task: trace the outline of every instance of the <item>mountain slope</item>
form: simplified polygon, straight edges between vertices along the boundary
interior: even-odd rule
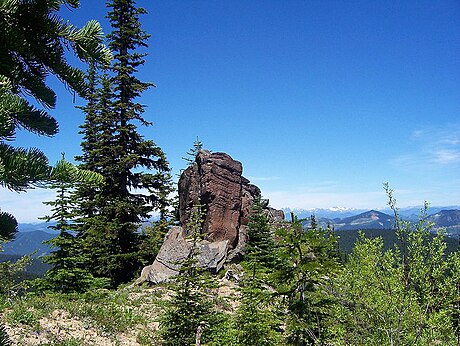
[[[333,219],[344,218],[356,215],[366,211],[363,209],[358,209],[339,207],[335,207],[331,208],[322,208],[304,209],[296,208],[298,209],[282,208],[285,214],[287,219],[290,219],[290,213],[292,212],[296,215],[298,219],[308,218],[312,216],[310,215],[315,215],[317,219],[323,218],[326,219]]]
[[[371,238],[382,237],[384,245],[384,250],[394,248],[394,244],[399,244],[400,242],[397,237],[394,230],[388,229],[369,229],[362,231],[366,237]],[[339,247],[341,251],[345,254],[349,254],[351,253],[355,243],[359,238],[360,230],[340,230],[335,232],[338,237],[339,235]],[[458,240],[444,236],[444,240],[447,245],[446,253],[451,253],[457,251],[459,245]],[[429,239],[433,239],[436,235],[431,234]]]
[[[384,213],[375,210],[371,210],[357,215],[342,219],[334,223],[335,230],[349,230],[372,229],[391,229],[394,227],[395,219],[394,217]]]
[[[54,225],[57,223],[53,222],[42,222],[38,223],[19,223],[18,225],[18,229],[19,233],[25,232],[42,231],[49,233],[55,234],[59,233],[58,232],[49,228],[49,227]]]
[[[39,257],[44,255],[48,255],[51,251],[51,247],[42,242],[48,240],[56,236],[55,234],[40,230],[34,230],[36,231],[22,232],[18,232],[14,240],[2,245],[4,252],[0,252],[0,262],[10,261],[14,262],[24,255],[29,255],[33,254],[33,258],[31,264],[27,266],[24,272],[20,274],[21,279],[32,279],[43,276],[45,272],[51,268],[51,266],[42,262],[42,261]],[[43,229],[43,227],[36,227],[39,229]]]
[[[444,229],[447,235],[453,238],[460,239],[460,210],[441,210],[441,211],[428,217],[428,221],[433,222],[435,226],[434,225],[434,229]]]
[[[3,254],[8,255],[29,255],[36,252],[32,257],[37,257],[49,254],[52,248],[42,242],[53,238],[57,235],[43,231],[39,230],[37,231],[25,232],[21,232],[17,233],[14,240],[3,245]]]
[[[444,227],[459,226],[460,224],[460,210],[443,210],[435,214],[433,214],[428,217],[428,221],[430,221],[434,223],[437,227]]]

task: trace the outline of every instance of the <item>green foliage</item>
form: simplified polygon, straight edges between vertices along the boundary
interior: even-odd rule
[[[54,341],[52,343],[40,344],[43,346],[80,346],[82,345],[84,341],[80,338],[69,338],[71,339],[62,340],[58,340]]]
[[[140,331],[137,336],[136,339],[137,342],[142,346],[150,346],[159,345],[160,343],[158,340],[157,336],[150,331]]]
[[[291,225],[278,229],[276,233],[278,240],[280,264],[274,275],[274,283],[277,293],[285,302],[286,313],[285,317],[286,329],[286,342],[291,345],[310,345],[327,343],[334,333],[335,318],[333,313],[336,303],[332,293],[333,281],[340,273],[341,267],[340,258],[337,248],[337,239],[331,230],[314,229],[302,230],[302,221],[293,216]]]
[[[75,8],[79,7],[79,2],[55,1],[48,3],[41,1],[23,1],[5,0],[0,5],[0,53],[2,60],[0,67],[0,122],[2,126],[0,137],[2,141],[14,138],[16,129],[21,127],[38,134],[51,136],[57,133],[58,127],[56,120],[45,111],[34,108],[22,94],[31,95],[47,109],[54,108],[56,101],[56,96],[54,92],[46,83],[46,78],[49,73],[56,75],[66,86],[84,96],[86,89],[82,71],[70,65],[66,59],[66,50],[70,48],[77,57],[84,61],[94,60],[107,64],[111,61],[110,51],[102,45],[102,31],[100,25],[94,21],[89,21],[82,29],[77,29],[70,23],[64,21],[57,13],[63,4]],[[36,167],[43,169],[47,167],[33,160],[43,154],[38,151],[33,155],[24,158],[36,163]],[[19,152],[13,160],[18,160],[23,153]],[[2,162],[7,157],[2,155]]]
[[[39,324],[38,322],[39,318],[39,314],[27,304],[25,300],[21,299],[17,299],[12,307],[11,311],[6,314],[6,321],[9,325],[14,326],[25,325],[33,327],[37,327]]]
[[[100,289],[82,293],[60,293],[42,292],[14,298],[10,302],[8,308],[3,313],[4,320],[10,326],[21,328],[24,332],[29,334],[31,330],[43,331],[39,321],[43,318],[54,319],[56,311],[63,311],[72,319],[82,321],[85,328],[94,329],[99,336],[110,337],[113,341],[117,340],[118,336],[130,330],[139,330],[146,331],[147,322],[152,322],[152,313],[159,309],[156,297],[152,297],[151,292],[137,292],[132,295],[124,291],[111,291]],[[82,344],[77,342],[78,339],[71,339],[63,340],[62,330],[56,329],[46,329],[47,338],[50,345],[60,344],[65,345]]]
[[[246,260],[262,268],[273,269],[276,263],[275,243],[273,237],[273,231],[268,216],[264,210],[261,198],[258,196],[254,201],[252,205],[252,211],[250,216],[247,230],[249,238],[245,248],[246,252]]]
[[[0,186],[17,192],[39,185],[44,181],[52,180],[52,170],[44,153],[36,148],[27,149],[14,147],[4,142],[14,140],[17,129],[21,128],[39,135],[52,136],[58,132],[58,122],[46,111],[56,106],[56,93],[45,83],[49,74],[53,74],[70,89],[84,96],[87,88],[82,71],[68,63],[65,52],[70,49],[81,61],[93,60],[107,65],[111,59],[111,53],[102,43],[102,29],[96,21],[89,21],[80,30],[64,20],[57,14],[62,5],[79,8],[79,1],[41,1],[5,0],[0,2],[0,55],[2,59],[0,66]],[[0,220],[2,224],[0,235],[13,234],[14,217],[6,213],[0,213]],[[30,103],[26,95],[32,96],[45,109],[38,109]]]
[[[155,258],[159,251],[164,240],[164,238],[171,224],[172,223],[163,219],[153,222],[152,225],[145,227],[140,235],[141,239],[141,243],[139,253],[140,258],[142,258],[143,265],[151,264]]]
[[[430,224],[425,223],[426,207],[422,210],[420,221],[414,226],[400,220],[391,189],[386,185],[390,207],[395,211],[397,232],[400,242],[394,249],[383,250],[382,238],[368,239],[363,236],[357,243],[345,267],[344,275],[339,282],[339,292],[342,302],[339,314],[343,327],[341,341],[347,344],[365,345],[374,344],[407,345],[429,345],[433,344],[454,345],[458,342],[458,301],[459,269],[460,265],[458,251],[447,256],[445,252],[446,246],[441,232],[434,239],[429,237]]]
[[[78,306],[74,313],[80,316],[91,319],[98,327],[103,332],[112,334],[125,331],[132,327],[141,321],[140,317],[131,307],[125,307],[111,303],[102,304],[86,303]]]
[[[13,147],[4,143],[0,143],[0,185],[14,191],[23,191],[31,187],[40,186],[43,181],[48,180],[51,171],[51,167],[49,167],[47,158],[41,151],[35,148],[30,149],[16,148]]]
[[[207,341],[205,346],[231,346],[236,345],[236,338],[234,320],[232,315],[228,313],[218,311],[214,314],[213,325],[209,327],[209,332]]]
[[[109,9],[108,18],[113,29],[108,36],[109,46],[114,54],[113,65],[100,78],[94,65],[88,73],[89,85],[88,104],[82,108],[85,114],[85,122],[81,127],[84,140],[81,145],[84,153],[77,158],[83,168],[92,170],[101,174],[105,179],[105,184],[98,189],[81,188],[76,193],[80,202],[83,243],[83,248],[89,257],[87,266],[95,276],[110,278],[113,287],[130,280],[145,261],[145,252],[150,246],[151,238],[137,232],[141,222],[150,217],[151,211],[159,211],[163,220],[167,219],[168,214],[169,196],[172,190],[171,176],[166,158],[162,150],[151,140],[146,140],[137,130],[137,123],[147,126],[151,124],[143,118],[144,106],[136,101],[140,94],[154,84],[140,81],[137,77],[138,68],[144,64],[144,54],[139,53],[140,48],[147,47],[148,36],[141,28],[139,16],[146,13],[144,9],[136,7],[135,2],[130,0],[113,0],[108,3]]]
[[[253,202],[248,224],[248,240],[245,247],[245,255],[243,264],[244,272],[243,280],[239,284],[240,297],[238,307],[232,320],[228,344],[233,345],[277,345],[281,335],[274,331],[281,321],[275,316],[274,305],[274,297],[268,288],[270,283],[269,277],[279,262],[277,256],[273,228],[259,196]]]
[[[256,275],[255,263],[253,263],[253,273],[247,272],[245,279],[240,287],[241,298],[239,307],[236,311],[233,321],[233,326],[234,341],[231,345],[246,346],[263,346],[278,345],[281,338],[280,334],[275,331],[280,322],[276,316],[273,303],[274,299],[272,294],[267,288],[263,281],[259,279]]]
[[[56,200],[43,203],[51,207],[52,214],[43,218],[48,222],[52,220],[56,221],[55,225],[48,227],[59,232],[58,236],[46,242],[54,248],[50,255],[44,257],[43,261],[51,265],[51,269],[47,271],[44,278],[35,281],[34,284],[36,288],[53,290],[63,292],[83,291],[92,288],[101,287],[107,284],[104,280],[94,278],[92,274],[85,268],[85,257],[81,250],[82,246],[81,238],[77,231],[78,225],[74,221],[78,214],[76,206],[77,202],[73,197],[72,192],[79,185],[92,186],[94,187],[103,182],[103,178],[99,174],[77,168],[65,160],[64,155],[53,169],[51,174],[54,180],[49,186],[57,191],[57,195]]]
[[[183,158],[188,164],[188,166],[192,165],[195,162],[196,156],[201,149],[203,149],[203,144],[199,139],[198,137],[197,137],[193,144],[193,147],[186,153],[186,157],[183,157]]]
[[[201,340],[206,341],[209,337],[210,326],[214,325],[216,319],[216,315],[212,302],[207,293],[215,284],[213,279],[209,273],[198,267],[197,259],[198,251],[198,242],[201,237],[201,227],[203,220],[203,213],[200,205],[196,205],[191,212],[187,230],[191,248],[188,257],[179,263],[179,274],[176,276],[172,287],[173,291],[173,296],[171,300],[167,305],[165,311],[160,320],[160,335],[163,341],[163,345],[178,346],[186,346],[194,344],[197,338]]]
[[[381,237],[383,241],[383,250],[394,249],[394,245],[400,242],[394,230],[384,229],[367,229],[362,231],[356,230],[334,230],[335,234],[339,237],[339,247],[341,252],[346,256],[347,256],[352,252],[354,245],[360,238],[360,233],[362,233],[368,238],[372,238]],[[442,240],[447,244],[446,253],[451,253],[457,251],[459,247],[458,240],[445,235]],[[429,233],[428,237],[430,241],[434,239],[437,235],[433,232]]]
[[[32,260],[31,256],[23,256],[13,263],[9,261],[0,262],[0,295],[10,296],[14,296],[26,288],[27,284],[21,280],[25,269],[29,266]]]
[[[16,218],[15,220],[14,216],[6,212],[2,212],[0,209],[0,241],[7,241],[12,240],[17,231],[18,224]],[[1,247],[0,250],[1,252]]]
[[[201,328],[203,340],[206,340],[208,332],[209,326],[213,324],[213,319],[214,315],[212,303],[203,291],[207,283],[206,279],[197,275],[191,276],[181,273],[180,278],[173,289],[174,295],[170,303],[168,304],[165,312],[160,319],[160,335],[163,341],[163,345],[178,346],[186,346],[194,344],[200,329]]]
[[[56,101],[56,95],[46,84],[46,78],[49,73],[53,73],[69,87],[83,96],[86,90],[83,72],[69,64],[66,58],[66,50],[70,48],[77,57],[84,61],[95,60],[107,64],[111,61],[110,51],[102,45],[102,29],[96,21],[89,21],[80,29],[65,21],[57,14],[62,5],[79,8],[79,1],[23,1],[5,0],[0,4],[0,33],[1,49],[0,54],[3,58],[0,70],[3,87],[10,90],[1,93],[2,99],[9,98],[1,108],[2,121],[10,125],[8,137],[14,136],[15,127],[24,127],[30,131],[53,136],[57,129],[57,124],[54,119],[45,112],[37,110],[24,98],[18,96],[23,91],[32,96],[47,108],[54,108]]]

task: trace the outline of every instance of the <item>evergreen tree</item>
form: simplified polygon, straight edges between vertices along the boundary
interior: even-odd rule
[[[188,164],[188,166],[192,165],[195,162],[196,156],[197,155],[199,151],[203,149],[203,144],[199,139],[198,137],[197,137],[193,144],[193,148],[192,148],[186,153],[186,157],[183,157],[183,158]]]
[[[0,295],[7,296],[13,296],[17,295],[18,291],[21,291],[25,289],[27,285],[24,281],[24,272],[27,267],[31,264],[32,260],[32,256],[23,256],[17,260],[13,263],[9,261],[0,262]],[[0,245],[0,252],[3,251]]]
[[[98,143],[102,140],[101,136],[103,132],[102,121],[103,117],[100,113],[108,110],[110,100],[112,95],[110,91],[110,83],[107,83],[108,77],[106,74],[101,78],[98,74],[98,67],[93,61],[89,67],[86,77],[88,87],[88,91],[86,97],[86,106],[76,106],[82,110],[85,115],[85,120],[84,124],[80,125],[80,129],[79,133],[84,137],[80,145],[82,149],[82,154],[74,158],[81,163],[79,168],[86,169],[90,169],[94,171],[100,168],[95,164],[101,159],[97,156],[101,154],[97,151]],[[99,90],[99,83],[101,81],[102,86]]]
[[[268,216],[265,210],[261,196],[257,196],[253,202],[247,230],[248,234],[248,240],[245,247],[245,256],[242,265],[244,269],[243,279],[239,284],[240,298],[239,305],[233,318],[233,323],[231,333],[234,339],[229,343],[233,345],[277,345],[281,335],[275,331],[281,322],[275,315],[275,299],[269,288],[271,275],[275,269],[277,264],[276,248],[273,229]]]
[[[158,175],[159,181],[161,181],[161,186],[158,191],[159,203],[158,212],[159,210],[159,220],[153,221],[151,225],[144,228],[140,236],[140,246],[139,257],[143,266],[152,263],[159,251],[166,235],[171,225],[172,225],[177,221],[175,206],[178,197],[173,195],[175,189],[172,181],[172,177],[170,171],[166,171]]]
[[[198,242],[201,238],[201,232],[203,220],[203,213],[200,205],[196,205],[192,210],[190,220],[186,228],[191,247],[189,255],[180,264],[179,273],[175,278],[173,288],[174,294],[165,311],[160,321],[160,334],[163,340],[163,345],[170,346],[185,346],[194,345],[198,339],[208,340],[210,328],[216,316],[213,305],[206,293],[210,288],[214,286],[214,281],[206,271],[198,266],[197,259],[199,252]]]
[[[148,35],[140,28],[139,15],[146,13],[144,9],[136,7],[133,0],[114,0],[107,3],[110,8],[108,17],[113,29],[109,36],[109,45],[114,55],[114,62],[110,70],[110,76],[102,76],[100,91],[95,93],[97,101],[88,103],[85,109],[86,119],[82,129],[84,140],[82,144],[83,155],[79,157],[84,168],[93,170],[103,175],[106,183],[97,191],[79,191],[83,209],[85,246],[92,259],[88,264],[96,275],[110,278],[114,286],[130,280],[142,263],[140,250],[149,246],[141,243],[147,238],[140,236],[137,231],[141,221],[147,219],[152,211],[157,210],[166,218],[168,199],[171,187],[168,163],[162,150],[151,140],[147,140],[138,132],[136,123],[151,125],[143,118],[144,106],[135,101],[152,84],[140,81],[136,76],[139,67],[144,64],[144,54],[139,53],[140,48],[147,47]]]
[[[276,258],[274,237],[274,233],[268,216],[263,207],[262,201],[259,195],[254,201],[252,205],[252,211],[250,215],[247,231],[248,231],[248,241],[246,245],[246,259],[258,267],[266,268],[269,270],[273,270],[275,266]]]
[[[144,139],[137,131],[134,121],[138,121],[145,125],[151,125],[142,116],[145,106],[135,102],[136,98],[153,84],[140,81],[135,75],[139,66],[144,64],[144,54],[138,53],[139,49],[147,46],[148,35],[140,28],[139,15],[146,13],[144,9],[135,7],[135,2],[131,0],[114,0],[109,3],[110,10],[108,17],[114,30],[109,36],[109,46],[114,53],[114,63],[112,68],[114,75],[111,81],[115,94],[112,107],[113,111],[112,118],[114,125],[112,166],[108,178],[108,195],[119,199],[118,203],[124,204],[124,211],[119,211],[117,216],[122,224],[128,224],[136,223],[147,217],[149,212],[160,205],[158,189],[162,187],[162,182],[158,180],[163,177],[162,173],[168,171],[168,165],[163,152],[153,141]],[[134,168],[141,168],[155,170],[160,174],[141,173]],[[132,189],[147,189],[150,194],[132,193]]]
[[[54,108],[56,103],[56,94],[46,83],[47,75],[53,74],[72,90],[76,91],[79,95],[84,96],[86,91],[83,72],[69,63],[66,58],[66,50],[70,49],[81,61],[88,61],[92,59],[105,64],[109,64],[111,57],[110,51],[102,45],[102,33],[100,25],[95,21],[90,21],[80,29],[65,21],[57,14],[62,4],[74,8],[79,8],[79,0],[68,1],[64,0],[44,1],[5,0],[0,3],[0,55],[2,60],[0,66],[0,186],[17,191],[22,191],[49,179],[51,168],[44,153],[38,149],[16,148],[4,142],[14,139],[18,127],[39,135],[52,136],[58,132],[58,122],[45,110]],[[0,213],[0,221],[4,227],[8,227],[8,233],[14,232],[14,218],[7,213]],[[40,109],[32,105],[23,94],[32,96],[46,109]]]
[[[81,235],[78,231],[78,225],[75,220],[78,213],[76,200],[73,197],[72,192],[78,184],[93,187],[100,185],[103,181],[101,176],[92,172],[78,169],[69,164],[63,157],[56,167],[58,169],[64,166],[69,166],[66,170],[60,169],[61,174],[55,177],[56,181],[50,184],[49,187],[57,191],[57,198],[53,201],[43,203],[51,207],[52,215],[41,218],[48,222],[54,220],[56,224],[48,227],[59,232],[58,236],[45,242],[54,248],[50,255],[43,258],[44,262],[49,264],[53,267],[45,273],[45,277],[36,281],[34,286],[46,289],[63,292],[83,291],[93,287],[102,286],[107,283],[102,280],[96,280],[86,268],[84,255],[81,251]]]
[[[277,229],[277,236],[279,240],[279,252],[280,264],[274,274],[274,282],[277,293],[285,302],[287,311],[286,317],[286,340],[289,345],[303,345],[326,344],[334,333],[335,328],[334,313],[336,302],[332,293],[333,281],[340,273],[341,267],[337,245],[337,239],[330,230],[314,229],[303,230],[302,225],[302,220],[298,220],[292,213],[292,221],[289,227]]]
[[[87,76],[89,91],[86,99],[88,104],[79,108],[85,113],[85,122],[80,127],[80,133],[83,137],[81,144],[82,154],[74,158],[80,162],[79,168],[93,171],[105,176],[101,162],[110,158],[110,147],[113,127],[109,116],[111,109],[111,99],[113,95],[109,78],[106,72],[100,78],[96,64],[91,64]],[[96,187],[87,185],[79,185],[74,193],[74,199],[78,201],[79,221],[82,228],[79,230],[84,234],[84,228],[91,223],[92,218],[100,216],[100,212],[103,200],[100,195],[103,186]]]
[[[0,209],[0,242],[12,240],[17,231],[18,224],[16,218],[15,220],[14,216],[6,212],[2,212]]]
[[[254,268],[254,272],[251,275],[250,271],[245,273],[246,277],[240,285],[240,304],[237,309],[233,321],[232,329],[235,336],[233,345],[244,346],[262,346],[277,345],[281,336],[276,330],[280,322],[274,311],[274,298],[264,282],[257,277],[254,264],[248,266]]]
[[[310,220],[310,224],[309,229],[318,229],[318,224],[316,218],[316,216],[315,215],[311,215]]]

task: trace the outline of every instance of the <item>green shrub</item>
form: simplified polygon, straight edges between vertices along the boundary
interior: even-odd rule
[[[38,326],[38,320],[32,309],[24,304],[20,303],[15,305],[11,311],[6,315],[7,322],[12,325],[15,326],[22,324],[32,326]]]
[[[394,211],[396,219],[396,232],[399,240],[394,249],[384,250],[382,238],[369,239],[362,235],[360,240],[356,243],[345,267],[344,274],[340,280],[338,294],[342,300],[341,309],[336,318],[341,321],[343,328],[342,340],[348,344],[385,345],[457,345],[459,336],[458,323],[458,284],[460,280],[460,256],[458,252],[446,255],[446,245],[442,233],[430,238],[430,225],[426,220],[427,204],[422,211],[419,222],[413,225],[400,219],[392,194],[392,190],[386,185],[390,206]]]

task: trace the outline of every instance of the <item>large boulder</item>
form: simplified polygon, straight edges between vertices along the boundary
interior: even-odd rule
[[[154,283],[158,283],[166,281],[171,277],[178,274],[181,262],[185,260],[190,254],[192,247],[190,243],[186,239],[186,233],[181,227],[175,226],[170,229],[166,235],[163,243],[152,265],[144,267],[141,277],[150,282]]]
[[[178,225],[170,229],[166,235],[162,246],[153,264],[145,267],[142,272],[141,277],[152,283],[158,283],[167,281],[172,277],[178,274],[182,263],[190,256],[193,248],[193,241],[187,237],[188,232]],[[202,268],[205,268],[216,274],[223,266],[227,258],[227,250],[228,240],[213,242],[203,240],[198,243],[196,247],[196,265]]]
[[[255,186],[250,184],[248,180],[242,176],[242,164],[224,153],[211,153],[202,149],[197,155],[195,162],[183,172],[179,180],[179,215],[182,226],[186,226],[190,218],[190,213],[194,205],[199,204],[203,205],[206,212],[203,225],[203,231],[206,235],[206,239],[211,242],[227,240],[230,247],[235,247],[238,242],[238,230],[241,224],[247,224],[252,202],[260,194],[260,190]]]
[[[260,189],[242,176],[242,164],[224,153],[214,153],[204,150],[199,150],[195,161],[181,174],[178,185],[179,201],[179,218],[181,226],[172,227],[167,234],[163,244],[153,264],[144,268],[138,283],[145,280],[155,283],[166,281],[179,273],[180,262],[190,256],[193,248],[192,244],[188,238],[188,227],[192,211],[197,204],[201,205],[205,213],[201,231],[203,238],[197,245],[197,265],[217,273],[227,261],[235,261],[241,258],[248,236],[246,230],[254,200],[261,195]],[[264,200],[265,211],[270,218],[274,220],[284,219],[284,213],[268,207],[268,200]]]

